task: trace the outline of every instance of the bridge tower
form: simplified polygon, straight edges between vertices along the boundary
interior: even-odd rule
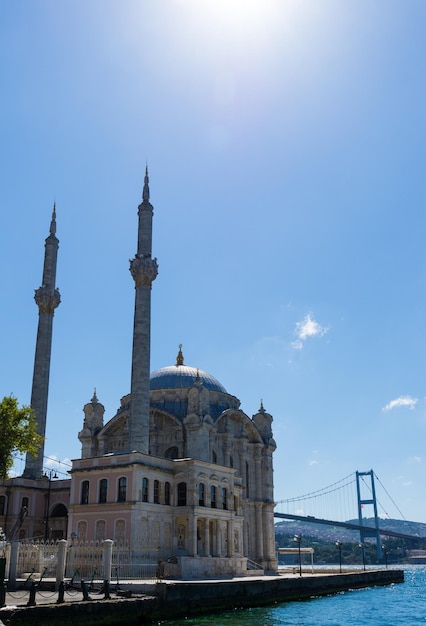
[[[377,557],[380,561],[382,557],[382,551],[378,517],[374,477],[374,470],[364,472],[356,471],[357,498],[358,506],[358,514],[359,524],[362,528],[360,531],[360,540],[363,544],[366,537],[374,537],[376,540]],[[372,505],[374,513],[374,527],[364,525],[362,511],[364,505]],[[370,498],[362,498],[361,493],[360,477],[370,477]]]

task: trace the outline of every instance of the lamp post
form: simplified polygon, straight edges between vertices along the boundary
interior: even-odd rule
[[[302,536],[300,535],[295,535],[294,537],[294,541],[297,542],[298,546],[298,551],[299,571],[299,576],[302,576],[302,572],[301,553],[301,544]]]
[[[338,541],[336,541],[336,545],[338,549],[339,553],[339,570],[341,574],[342,572],[342,542]]]
[[[385,563],[385,567],[387,570],[388,566],[387,550],[387,546],[386,545],[382,545],[382,550],[384,555]]]
[[[49,538],[49,513],[50,505],[51,485],[52,479],[58,479],[57,473],[52,470],[50,470],[48,474],[45,474],[45,478],[47,478],[49,482],[48,483],[47,501],[45,521],[45,536],[44,538],[47,542]]]
[[[360,543],[359,546],[361,550],[363,566],[363,569],[365,572],[366,568],[365,557],[365,553],[364,544],[362,543]]]

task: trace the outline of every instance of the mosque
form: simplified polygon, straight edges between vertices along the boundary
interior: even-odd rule
[[[262,406],[251,418],[240,409],[240,401],[214,377],[201,369],[185,364],[181,345],[174,364],[150,373],[151,290],[158,271],[157,261],[152,256],[152,231],[153,207],[150,201],[149,178],[146,170],[141,203],[138,208],[138,230],[137,253],[130,263],[130,271],[135,283],[135,302],[130,393],[122,397],[118,411],[111,419],[104,420],[104,407],[95,394],[84,407],[84,420],[78,436],[81,444],[81,458],[73,461],[69,479],[54,480],[43,471],[44,445],[35,457],[27,455],[24,474],[0,484],[0,524],[9,540],[35,537],[85,542],[109,540],[157,549],[174,564],[174,574],[185,578],[247,575],[253,568],[269,574],[277,570],[274,529],[273,453],[276,447],[272,432],[272,417]],[[56,267],[59,242],[56,236],[56,210],[54,206],[49,235],[46,240],[42,286],[34,293],[39,315],[31,401],[41,435],[45,436],[51,348],[54,312],[61,301],[56,285]]]

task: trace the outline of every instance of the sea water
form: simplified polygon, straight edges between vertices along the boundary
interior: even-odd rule
[[[382,587],[373,587],[343,592],[336,595],[316,598],[304,601],[275,604],[268,607],[235,610],[201,617],[191,618],[167,622],[167,626],[342,626],[414,626],[418,624],[426,625],[426,566],[404,566],[405,582]]]

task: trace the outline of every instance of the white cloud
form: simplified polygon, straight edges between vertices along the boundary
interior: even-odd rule
[[[303,320],[296,323],[296,327],[293,333],[296,335],[297,339],[291,344],[294,349],[302,350],[305,341],[309,338],[316,337],[320,337],[324,335],[328,332],[329,328],[321,325],[314,319],[312,314],[308,313]]]
[[[408,396],[401,396],[389,402],[382,410],[386,412],[394,409],[395,408],[403,407],[407,407],[411,410],[413,410],[418,402],[418,399],[407,395]]]
[[[413,463],[421,463],[422,460],[421,457],[418,456],[408,457],[408,463],[412,464]]]
[[[309,462],[309,466],[317,465],[318,463],[318,461],[314,459],[311,459]]]

